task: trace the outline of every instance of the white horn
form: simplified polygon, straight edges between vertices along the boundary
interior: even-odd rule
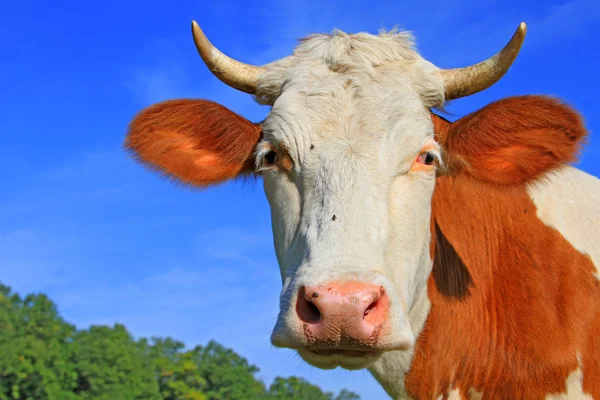
[[[488,88],[497,82],[508,70],[515,60],[520,50],[524,40],[527,28],[523,21],[519,26],[511,39],[503,49],[495,55],[486,60],[474,65],[462,68],[448,69],[441,69],[439,72],[443,80],[445,89],[445,99],[448,100],[464,97],[474,94]]]
[[[246,64],[235,60],[227,56],[218,50],[207,38],[199,26],[196,21],[192,21],[192,32],[196,48],[204,62],[213,74],[227,85],[244,92],[251,94],[255,94],[257,88],[258,76],[267,70],[263,67]]]

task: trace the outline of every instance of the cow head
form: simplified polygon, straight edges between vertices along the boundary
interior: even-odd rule
[[[366,368],[385,351],[411,349],[429,308],[426,283],[433,267],[431,201],[437,176],[460,168],[464,159],[482,155],[456,147],[457,157],[452,158],[450,125],[430,112],[448,100],[479,92],[499,80],[517,56],[526,31],[523,23],[505,48],[495,56],[474,66],[443,71],[421,57],[414,49],[410,34],[401,32],[351,35],[337,31],[330,35],[314,35],[302,41],[291,56],[262,67],[239,63],[219,52],[193,22],[193,33],[198,52],[215,75],[232,87],[255,95],[258,102],[271,106],[270,114],[260,124],[251,122],[220,105],[204,100],[175,100],[156,104],[142,111],[131,123],[125,146],[143,163],[192,186],[204,187],[247,174],[262,174],[267,199],[270,203],[275,247],[282,279],[280,311],[271,339],[275,346],[296,349],[307,362],[321,368],[343,367],[350,369]],[[478,148],[477,137],[470,137],[470,149]],[[494,149],[481,142],[481,152]],[[507,173],[505,168],[497,173],[499,181]]]

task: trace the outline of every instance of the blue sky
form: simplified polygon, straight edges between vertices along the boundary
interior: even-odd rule
[[[268,207],[261,184],[230,183],[201,192],[178,187],[134,163],[121,149],[126,126],[135,113],[154,102],[185,96],[213,99],[257,122],[269,111],[247,96],[221,84],[203,65],[191,40],[190,21],[196,18],[214,44],[228,54],[246,62],[265,63],[289,54],[299,37],[336,28],[353,32],[399,27],[414,31],[421,54],[441,67],[457,67],[478,61],[500,50],[522,20],[530,26],[523,50],[508,75],[490,90],[449,104],[452,120],[502,97],[521,94],[548,94],[562,98],[582,112],[592,136],[578,167],[600,176],[600,163],[594,153],[600,150],[600,115],[597,110],[600,4],[595,0],[554,0],[537,7],[532,0],[451,0],[420,2],[347,1],[337,2],[280,0],[172,1],[37,2],[25,0],[5,2],[0,18],[0,89],[1,122],[0,171],[0,280],[22,293],[45,291],[57,302],[62,316],[78,325],[125,323],[135,335],[171,335],[193,346],[214,338],[261,366],[261,376],[269,383],[275,375],[301,375],[331,391],[347,387],[370,399],[387,398],[367,372],[321,371],[304,364],[292,351],[272,349],[268,339],[277,314],[280,280],[272,245]]]

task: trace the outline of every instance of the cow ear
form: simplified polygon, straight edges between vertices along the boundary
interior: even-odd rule
[[[501,184],[516,184],[525,182],[559,166],[577,160],[578,152],[586,137],[587,133],[580,115],[571,108],[552,98],[540,96],[518,96],[504,99],[491,104],[450,124],[437,124],[436,137],[446,153],[446,170],[449,174],[466,173],[478,179]]]
[[[204,187],[243,175],[252,173],[254,169],[254,148],[262,136],[260,124],[255,124],[219,104],[204,100],[183,99],[162,102],[151,106],[141,111],[130,123],[124,145],[138,161],[168,176],[186,184],[198,187]]]

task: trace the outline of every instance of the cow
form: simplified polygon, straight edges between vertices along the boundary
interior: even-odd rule
[[[445,103],[486,90],[502,78],[516,59],[525,37],[526,25],[522,22],[504,48],[492,57],[472,66],[441,69],[418,54],[412,34],[401,30],[349,33],[338,30],[304,37],[289,56],[262,66],[246,64],[219,52],[194,20],[191,25],[195,45],[206,66],[225,84],[253,96],[258,103],[271,107],[264,121],[253,122],[218,103],[203,99],[174,99],[154,104],[137,113],[129,124],[123,146],[137,162],[176,181],[200,189],[238,178],[260,176],[270,208],[274,246],[282,281],[279,312],[270,340],[275,347],[293,349],[309,364],[320,369],[368,369],[392,399],[600,399],[600,180],[573,166],[589,135],[582,116],[562,100],[540,94],[505,97],[454,121],[442,117]]]

